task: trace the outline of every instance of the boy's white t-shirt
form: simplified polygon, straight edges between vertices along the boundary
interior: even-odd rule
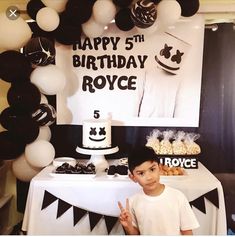
[[[133,223],[139,230],[141,235],[181,235],[180,230],[189,230],[194,229],[199,227],[199,224],[191,208],[187,199],[184,194],[180,191],[170,187],[165,186],[164,192],[157,196],[149,196],[143,193],[139,193],[133,196],[129,200],[130,206],[130,210],[132,214],[133,219]]]

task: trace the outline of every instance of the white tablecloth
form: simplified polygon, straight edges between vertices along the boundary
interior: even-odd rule
[[[70,208],[57,219],[58,204],[60,200],[64,201],[74,207],[91,212],[109,216],[119,216],[119,209],[117,204],[118,200],[125,204],[125,199],[140,190],[139,186],[127,178],[109,178],[105,176],[95,177],[77,176],[68,174],[61,177],[55,177],[50,174],[54,168],[53,166],[48,166],[32,179],[27,200],[22,229],[30,235],[89,235],[93,234],[98,235],[104,235],[108,234],[104,218],[100,220],[91,231],[90,227],[89,214],[85,215],[75,226],[73,222],[73,208]],[[197,200],[202,204],[203,200],[205,204],[205,213],[193,205],[192,208],[197,217],[201,227],[195,230],[193,234],[204,235],[226,235],[226,217],[223,190],[220,181],[199,162],[199,169],[188,169],[185,176],[161,176],[162,183],[176,188],[182,191],[187,197],[190,202]],[[45,192],[45,190],[57,199],[45,208],[41,210]],[[218,191],[218,200],[219,208],[214,204],[207,195],[213,190]],[[118,220],[110,232],[111,235],[118,234],[124,234],[123,230]]]

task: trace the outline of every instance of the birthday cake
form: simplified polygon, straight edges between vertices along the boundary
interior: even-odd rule
[[[110,148],[111,146],[111,121],[109,120],[89,119],[91,120],[85,120],[83,123],[83,128],[82,133],[83,131],[82,140],[83,146],[84,148],[97,149],[101,149]]]

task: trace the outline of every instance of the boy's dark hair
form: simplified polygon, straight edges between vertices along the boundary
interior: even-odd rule
[[[147,161],[157,161],[155,162],[159,163],[159,160],[154,151],[152,148],[144,146],[138,146],[140,147],[133,148],[131,152],[129,153],[128,158],[128,166],[131,173],[132,173],[135,168],[136,167]]]

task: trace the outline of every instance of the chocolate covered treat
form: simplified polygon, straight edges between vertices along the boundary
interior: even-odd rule
[[[56,168],[55,173],[62,174],[95,174],[96,172],[96,170],[94,164],[91,163],[87,165],[81,162],[79,162],[74,166],[67,164],[69,163],[64,163],[60,166]]]
[[[107,175],[108,174],[109,175],[115,175],[116,171],[116,166],[114,165],[110,165],[108,171]]]
[[[60,166],[56,168],[55,173],[61,174],[65,174],[65,168],[61,166]]]
[[[124,165],[119,165],[115,168],[117,169],[117,173],[120,175],[128,175],[128,167]]]

